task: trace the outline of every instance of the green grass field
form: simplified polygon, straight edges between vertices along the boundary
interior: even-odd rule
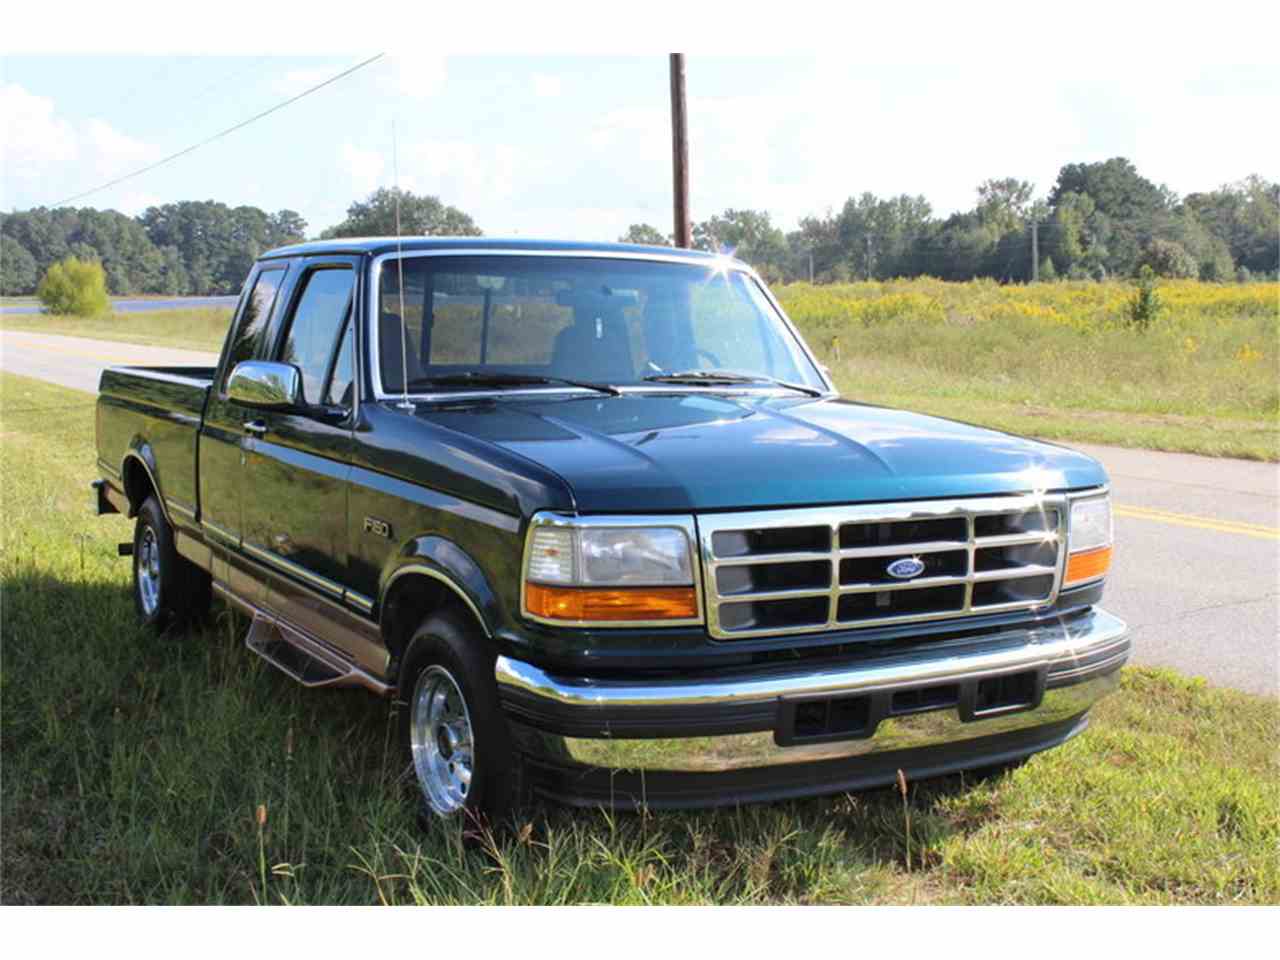
[[[114,548],[132,534],[122,517],[91,517],[87,483],[94,477],[93,402],[86,394],[0,374],[0,492],[6,522],[0,535],[0,697],[4,705],[0,742],[0,902],[17,903],[1122,903],[1280,903],[1280,778],[1276,750],[1280,705],[1160,671],[1126,669],[1122,691],[1099,705],[1088,733],[1008,774],[978,784],[958,777],[911,784],[907,804],[892,790],[711,812],[642,816],[538,807],[487,850],[463,850],[458,830],[436,824],[420,833],[412,812],[412,789],[398,776],[388,704],[356,691],[305,691],[249,653],[242,644],[243,623],[218,604],[209,624],[187,635],[149,636],[136,628],[129,591],[129,564]]]

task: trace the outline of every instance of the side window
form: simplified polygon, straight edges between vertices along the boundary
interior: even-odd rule
[[[238,363],[255,358],[260,349],[262,334],[270,317],[275,300],[285,274],[283,267],[260,272],[247,299],[229,348],[227,365],[225,370],[223,386],[225,390],[225,381]]]
[[[279,361],[296,365],[301,370],[304,402],[308,404],[320,403],[326,374],[337,343],[339,333],[344,327],[350,306],[354,275],[350,268],[322,268],[311,272],[304,280],[304,288],[296,303],[285,340],[280,351]]]
[[[354,333],[352,324],[349,319],[342,333],[339,351],[325,396],[325,403],[329,405],[350,408],[352,404],[352,387],[354,380],[354,355],[353,351]]]

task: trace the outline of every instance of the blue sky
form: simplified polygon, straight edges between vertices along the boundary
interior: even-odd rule
[[[1043,196],[1063,163],[1127,155],[1148,178],[1184,194],[1257,173],[1275,178],[1280,140],[1273,113],[1280,102],[1280,73],[1273,68],[1174,63],[1071,69],[1045,61],[1030,67],[987,55],[955,65],[857,64],[845,56],[688,57],[693,217],[699,220],[732,206],[766,209],[784,230],[861,192],[924,194],[941,215],[972,206],[976,184],[990,175],[1033,180]],[[666,56],[393,56],[156,171],[76,202],[135,214],[155,203],[198,198],[300,211],[314,233],[340,220],[348,203],[392,182],[392,124],[398,132],[400,184],[461,207],[489,234],[614,240],[630,223],[645,221],[670,230],[670,135]],[[358,52],[343,56],[7,56],[0,85],[4,153],[0,205],[8,210],[57,202],[208,137],[371,55]]]

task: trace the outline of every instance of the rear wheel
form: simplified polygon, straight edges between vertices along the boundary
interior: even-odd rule
[[[420,795],[422,811],[430,817],[445,819],[464,818],[476,824],[485,824],[505,818],[517,806],[520,771],[498,701],[493,669],[494,659],[486,640],[470,621],[456,611],[445,611],[428,616],[417,628],[406,650],[399,682],[402,745]]]
[[[138,511],[133,544],[133,590],[136,610],[141,621],[147,627],[160,631],[172,625],[202,616],[207,610],[210,600],[210,584],[208,575],[177,553],[173,540],[173,534],[155,497],[149,496]]]

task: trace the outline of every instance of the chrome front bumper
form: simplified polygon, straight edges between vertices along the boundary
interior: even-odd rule
[[[518,747],[541,777],[541,790],[570,802],[613,805],[694,806],[830,792],[892,782],[899,768],[916,777],[1003,762],[1058,744],[1084,728],[1086,710],[1118,685],[1118,670],[1129,656],[1130,642],[1124,622],[1096,608],[1069,619],[985,635],[925,643],[903,650],[846,661],[660,682],[557,676],[518,660],[500,656],[496,666],[499,693]],[[806,737],[794,735],[798,705],[820,701],[860,704],[870,715],[862,731]],[[1001,677],[1033,679],[1034,692],[1019,701],[985,708],[974,693]]]

